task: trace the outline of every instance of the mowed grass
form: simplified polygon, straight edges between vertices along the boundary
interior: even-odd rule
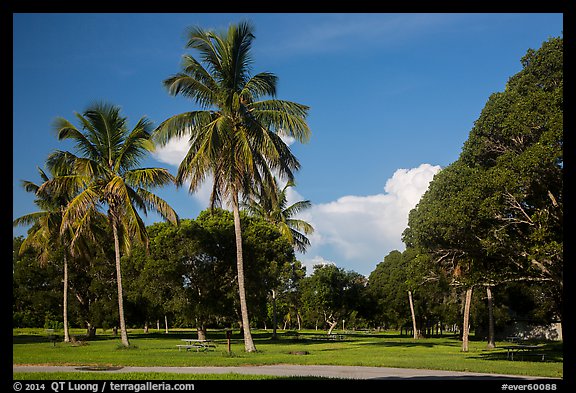
[[[244,381],[261,380],[330,380],[334,378],[312,377],[301,377],[297,376],[291,377],[283,377],[267,375],[255,375],[235,373],[217,374],[183,374],[160,372],[138,372],[118,373],[111,375],[107,373],[97,372],[21,372],[14,373],[13,380],[47,380],[51,381],[58,380],[94,380],[135,381],[168,381],[172,380],[211,381],[216,380],[231,381],[246,380]]]
[[[314,331],[288,332],[280,331],[276,340],[271,340],[271,331],[254,330],[252,334],[257,348],[257,353],[245,353],[242,336],[235,331],[231,340],[231,353],[227,353],[227,342],[224,331],[208,331],[208,338],[214,340],[218,346],[213,352],[178,351],[177,345],[182,343],[181,338],[196,338],[195,330],[175,330],[168,334],[161,332],[144,333],[140,330],[132,330],[129,335],[132,347],[127,349],[121,346],[119,337],[112,336],[110,331],[106,332],[98,331],[96,338],[81,344],[50,342],[44,329],[13,329],[13,365],[131,366],[234,366],[279,364],[340,365],[415,368],[563,378],[563,351],[561,342],[545,342],[540,353],[546,353],[546,361],[535,358],[511,361],[506,359],[506,351],[497,347],[509,343],[498,343],[495,350],[486,350],[486,342],[472,340],[468,352],[461,352],[461,343],[456,337],[448,336],[416,340],[391,333],[368,334],[348,332],[343,340],[329,341],[317,339],[324,333]],[[82,335],[85,331],[73,330],[72,335]],[[26,373],[18,373],[13,378],[21,377]],[[223,374],[213,378],[224,379]]]

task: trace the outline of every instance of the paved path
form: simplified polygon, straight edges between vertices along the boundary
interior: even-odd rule
[[[385,379],[396,380],[403,379],[426,380],[511,380],[526,380],[547,379],[541,377],[495,374],[418,369],[378,367],[341,366],[321,365],[294,365],[285,364],[281,365],[249,366],[217,367],[120,367],[107,370],[97,370],[97,372],[104,372],[112,374],[134,372],[161,372],[185,374],[223,374],[230,373],[260,375],[289,376],[313,376],[355,379]],[[23,366],[13,365],[13,372],[66,372],[93,371],[89,367],[69,366]]]

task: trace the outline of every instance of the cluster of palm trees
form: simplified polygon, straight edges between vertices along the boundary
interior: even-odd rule
[[[275,223],[300,252],[310,244],[305,235],[314,231],[309,224],[293,218],[294,214],[310,206],[310,201],[302,201],[287,207],[286,188],[294,185],[294,173],[301,165],[279,135],[287,135],[300,142],[308,142],[311,132],[306,122],[308,106],[276,99],[277,76],[267,72],[250,75],[253,26],[247,22],[242,22],[221,33],[194,27],[189,29],[187,47],[199,51],[199,60],[189,55],[183,56],[182,71],[163,81],[170,95],[183,95],[193,100],[201,109],[172,116],[153,129],[151,122],[143,116],[130,131],[126,118],[121,116],[119,107],[104,103],[93,104],[81,114],[76,114],[80,128],[60,117],[54,124],[59,140],[72,139],[79,154],[59,150],[51,154],[45,162],[52,178],[40,169],[43,184],[23,182],[25,189],[36,194],[36,203],[44,211],[26,215],[15,220],[13,225],[34,224],[22,247],[35,246],[47,251],[50,244],[62,245],[67,251],[66,258],[80,256],[97,229],[105,224],[113,233],[118,291],[119,317],[122,345],[129,346],[123,308],[120,258],[122,252],[129,252],[132,241],[147,243],[146,228],[138,211],[154,210],[167,220],[177,225],[179,217],[166,201],[149,190],[172,183],[180,186],[187,183],[192,194],[208,178],[213,179],[210,207],[225,204],[233,210],[237,253],[237,275],[245,348],[247,352],[257,351],[251,335],[245,295],[241,227],[239,211],[241,205]],[[188,135],[190,147],[175,176],[162,168],[139,168],[142,158],[158,144],[163,145],[173,138]],[[65,340],[68,340],[66,306],[67,264],[64,260],[64,316]],[[277,179],[288,180],[286,186],[280,191]]]

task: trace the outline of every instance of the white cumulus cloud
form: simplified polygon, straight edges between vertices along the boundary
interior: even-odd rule
[[[178,167],[185,156],[190,147],[189,142],[189,138],[185,136],[183,137],[178,137],[170,139],[166,145],[162,146],[157,146],[155,151],[153,153],[153,157],[157,160],[169,164],[173,166]]]
[[[312,265],[319,258],[335,261],[337,265],[367,275],[374,269],[376,264],[382,260],[384,256],[394,249],[402,250],[404,246],[401,240],[401,235],[407,225],[409,211],[414,208],[427,188],[434,175],[440,170],[440,166],[422,164],[416,168],[396,170],[392,177],[386,181],[383,193],[365,196],[344,196],[332,202],[314,205],[308,210],[301,214],[300,218],[306,220],[314,226],[315,232],[310,236],[311,246],[307,253],[299,257],[306,266]]]

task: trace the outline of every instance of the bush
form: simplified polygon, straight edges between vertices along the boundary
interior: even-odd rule
[[[46,329],[62,329],[65,327],[64,326],[63,322],[52,319],[51,315],[47,313],[45,316],[44,327]]]

